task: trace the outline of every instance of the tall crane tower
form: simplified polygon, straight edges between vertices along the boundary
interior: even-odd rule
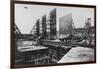
[[[91,33],[91,18],[87,18],[85,22],[85,34],[86,38],[89,42],[90,45],[92,41],[90,33]]]
[[[33,35],[32,36],[31,38],[38,37],[40,33],[39,32],[39,27],[40,29],[39,24],[39,20],[38,18],[35,24],[31,30],[29,34]]]
[[[34,25],[29,34],[32,34],[33,35],[35,31],[36,27],[35,26],[37,25]]]

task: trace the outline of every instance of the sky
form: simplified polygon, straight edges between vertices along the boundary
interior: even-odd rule
[[[48,15],[52,9],[57,8],[57,31],[59,31],[59,18],[61,18],[63,16],[70,14],[72,14],[72,17],[74,22],[75,28],[77,28],[84,27],[85,23],[85,21],[87,18],[91,18],[91,25],[94,26],[94,9],[92,8],[87,8],[73,7],[69,7],[55,6],[51,6],[47,5],[49,6],[45,5],[36,5],[22,4],[15,4],[15,23],[18,27],[20,29],[21,33],[26,34],[30,33],[30,32],[32,28],[35,24],[37,19],[40,18],[40,20],[42,16],[46,14],[48,17]]]

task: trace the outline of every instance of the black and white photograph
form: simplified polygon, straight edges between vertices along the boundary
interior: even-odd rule
[[[14,41],[15,39],[14,55],[15,53],[14,60],[14,65],[17,66],[23,65],[21,66],[30,65],[34,65],[32,66],[39,65],[51,65],[67,63],[67,64],[74,63],[94,62],[95,60],[95,20],[95,8],[90,7],[86,7],[68,6],[51,5],[35,4],[28,4],[22,3],[24,4],[18,3],[14,3],[14,31],[13,31],[15,36]]]

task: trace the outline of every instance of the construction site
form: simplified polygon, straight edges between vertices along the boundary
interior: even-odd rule
[[[81,28],[76,28],[74,24],[75,24],[73,18],[73,13],[67,14],[59,18],[59,30],[57,30],[57,8],[53,8],[55,9],[51,9],[51,11],[49,11],[49,15],[48,16],[45,14],[40,18],[37,19],[35,24],[34,25],[32,29],[31,29],[29,34],[23,34],[15,23],[14,26],[15,32],[14,30],[15,36],[15,64],[17,65],[34,64],[46,64],[53,64],[66,63],[77,62],[81,62],[94,61],[94,26],[91,26],[91,18],[87,18],[84,22],[85,26]]]

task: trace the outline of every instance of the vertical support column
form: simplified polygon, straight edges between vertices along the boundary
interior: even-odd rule
[[[47,31],[46,19],[46,15],[42,16],[42,36],[44,40],[47,36],[47,32],[46,29]]]
[[[40,28],[39,22],[39,18],[36,23],[36,36],[38,37],[40,34],[39,29],[40,31],[39,27]]]
[[[55,39],[56,35],[56,8],[51,11],[50,12],[50,33],[51,39]]]

